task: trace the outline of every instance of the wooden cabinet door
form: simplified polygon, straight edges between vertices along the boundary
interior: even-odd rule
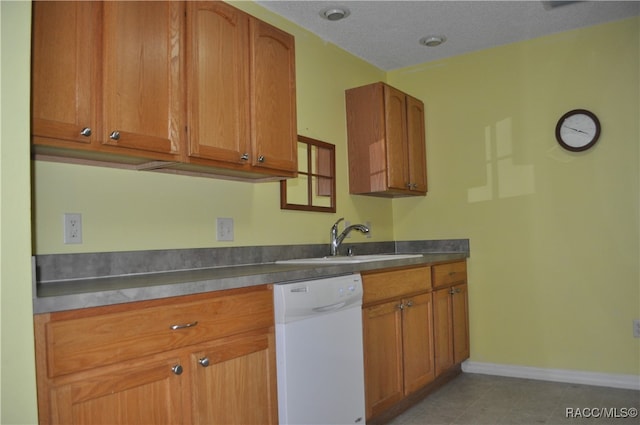
[[[423,193],[427,192],[426,148],[425,143],[425,125],[424,106],[421,101],[410,96],[406,95],[407,121],[408,168],[409,176],[409,181],[411,185],[411,190]]]
[[[51,389],[51,418],[42,418],[40,422],[67,425],[72,424],[85,425],[98,424],[121,425],[174,424],[183,422],[182,402],[184,377],[173,373],[172,368],[180,363],[179,358],[169,358],[164,360],[126,362],[116,365],[73,375],[73,382],[57,385]]]
[[[251,97],[251,136],[252,150],[251,163],[255,167],[293,172],[297,171],[297,132],[295,78],[295,48],[293,36],[261,21],[251,18],[250,23],[250,44],[251,58],[250,73]]]
[[[183,123],[182,54],[181,50],[184,4],[180,2],[132,2],[117,2],[103,2],[103,63],[108,65],[103,68],[103,128],[102,140],[108,145],[129,148],[128,152],[135,155],[136,151],[170,154],[177,153],[184,132]]]
[[[407,129],[406,125],[407,117],[405,94],[402,92],[387,85],[384,85],[385,119],[386,130],[387,180],[387,184],[389,188],[401,190],[408,190],[409,178],[408,174],[409,166],[408,162],[409,154],[407,150]]]
[[[402,311],[399,307],[401,301],[397,300],[386,303],[369,307],[363,309],[363,326],[365,382],[366,415],[367,419],[375,416],[403,398],[402,320]]]
[[[434,327],[435,361],[435,372],[437,376],[446,370],[454,364],[453,349],[452,301],[451,299],[450,288],[433,291]]]
[[[467,284],[453,286],[452,305],[452,318],[453,336],[454,358],[454,363],[458,363],[463,361],[470,357],[468,307],[468,301]]]
[[[192,390],[192,415],[194,424],[212,425],[217,424],[254,424],[258,425],[278,423],[274,333],[272,328],[267,331],[252,332],[212,342],[209,346],[191,354]]]
[[[250,154],[249,126],[249,16],[223,2],[200,1],[187,3],[187,56],[189,156],[238,164],[248,163],[242,156]]]
[[[434,365],[432,313],[432,298],[430,293],[415,296],[404,300],[403,321],[403,348],[404,370],[404,393],[407,395],[421,388],[435,378]]]
[[[41,144],[69,143],[90,145],[98,133],[96,126],[97,118],[95,114],[98,94],[96,56],[98,28],[99,2],[58,2],[38,1],[33,3],[32,72],[32,135],[34,143]]]

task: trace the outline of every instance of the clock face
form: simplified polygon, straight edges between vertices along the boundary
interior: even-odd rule
[[[574,110],[568,112],[561,117],[556,127],[556,137],[560,145],[567,150],[578,152],[588,149],[594,145],[600,134],[600,124],[596,116],[591,112],[584,110]]]

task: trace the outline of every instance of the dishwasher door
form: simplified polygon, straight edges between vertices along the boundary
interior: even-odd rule
[[[359,274],[326,279],[277,285],[274,290],[276,317],[276,339],[279,417],[280,424],[363,424],[365,420],[364,381],[362,328],[362,282]]]

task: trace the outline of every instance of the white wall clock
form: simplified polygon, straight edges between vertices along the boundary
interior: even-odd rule
[[[584,151],[592,147],[597,141],[600,135],[601,130],[600,123],[596,115],[587,110],[581,109],[575,109],[564,114],[557,123],[555,132],[558,143],[564,148],[570,151],[577,152]]]

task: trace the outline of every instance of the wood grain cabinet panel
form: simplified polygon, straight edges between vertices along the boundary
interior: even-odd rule
[[[432,266],[434,288],[441,288],[433,291],[434,313],[435,357],[436,375],[440,375],[454,365],[466,360],[470,355],[468,305],[468,290],[466,266],[466,262],[462,261]]]
[[[193,392],[192,401],[193,423],[205,425],[212,424],[252,424],[257,425],[278,424],[276,382],[271,374],[275,369],[275,347],[272,334],[258,333],[248,333],[214,342],[191,354],[191,367]]]
[[[51,412],[50,423],[58,424],[170,424],[181,423],[183,419],[182,403],[183,389],[183,379],[171,371],[173,367],[180,364],[180,358],[168,358],[160,361],[127,362],[114,366],[98,369],[96,373],[78,374],[73,381],[51,386]],[[47,419],[40,411],[40,423],[49,423]]]
[[[188,152],[190,157],[225,162],[238,165],[248,164],[243,155],[249,155],[250,147],[250,124],[249,57],[248,51],[249,41],[249,16],[223,2],[203,1],[187,2],[187,48],[189,148]]]
[[[297,169],[297,132],[295,74],[295,42],[292,36],[260,20],[251,19],[251,79],[252,95],[251,100],[253,167],[279,170],[295,173]]]
[[[350,193],[389,197],[423,195],[427,193],[427,187],[424,106],[422,102],[382,82],[346,90],[346,101],[348,140]]]
[[[179,2],[53,2],[37,1],[33,3],[32,118],[32,140],[34,145],[81,150],[86,154],[73,154],[73,150],[59,151],[42,150],[46,153],[54,152],[58,155],[90,159],[99,157],[88,152],[143,158],[129,162],[143,162],[148,159],[175,160],[181,141],[183,121],[181,52],[183,3]]]
[[[188,423],[217,424],[277,424],[277,414],[274,317],[271,286],[223,291],[213,293],[39,315],[35,316],[36,349],[39,419],[41,424],[165,424]],[[170,329],[172,323],[182,328]]]
[[[103,28],[102,63],[107,64],[103,69],[103,143],[140,151],[170,154],[177,153],[181,145],[184,118],[182,102],[183,94],[182,50],[184,3],[172,1],[140,1],[112,2],[103,2]]]
[[[97,122],[97,99],[99,88],[97,57],[95,50],[98,45],[98,35],[100,8],[98,2],[38,1],[33,3],[32,15],[33,23],[31,80],[32,110],[31,133],[34,144],[57,144],[63,146],[90,145],[99,133]]]
[[[379,415],[387,410],[407,396],[422,388],[435,378],[434,365],[432,310],[430,267],[418,267],[363,274],[364,299],[363,312],[366,416],[370,419]],[[384,282],[390,287],[390,291],[380,291]],[[402,283],[407,283],[403,291]]]
[[[297,171],[297,132],[295,90],[295,50],[294,37],[223,2],[187,2],[188,129],[189,133],[188,154],[183,161],[196,166],[228,167],[242,173],[252,172],[263,175],[293,177]],[[205,171],[201,168],[176,166],[180,168]]]
[[[402,312],[399,307],[399,301],[393,301],[383,304],[363,308],[363,328],[365,375],[366,419],[375,416],[403,398],[404,394],[403,371]]]

